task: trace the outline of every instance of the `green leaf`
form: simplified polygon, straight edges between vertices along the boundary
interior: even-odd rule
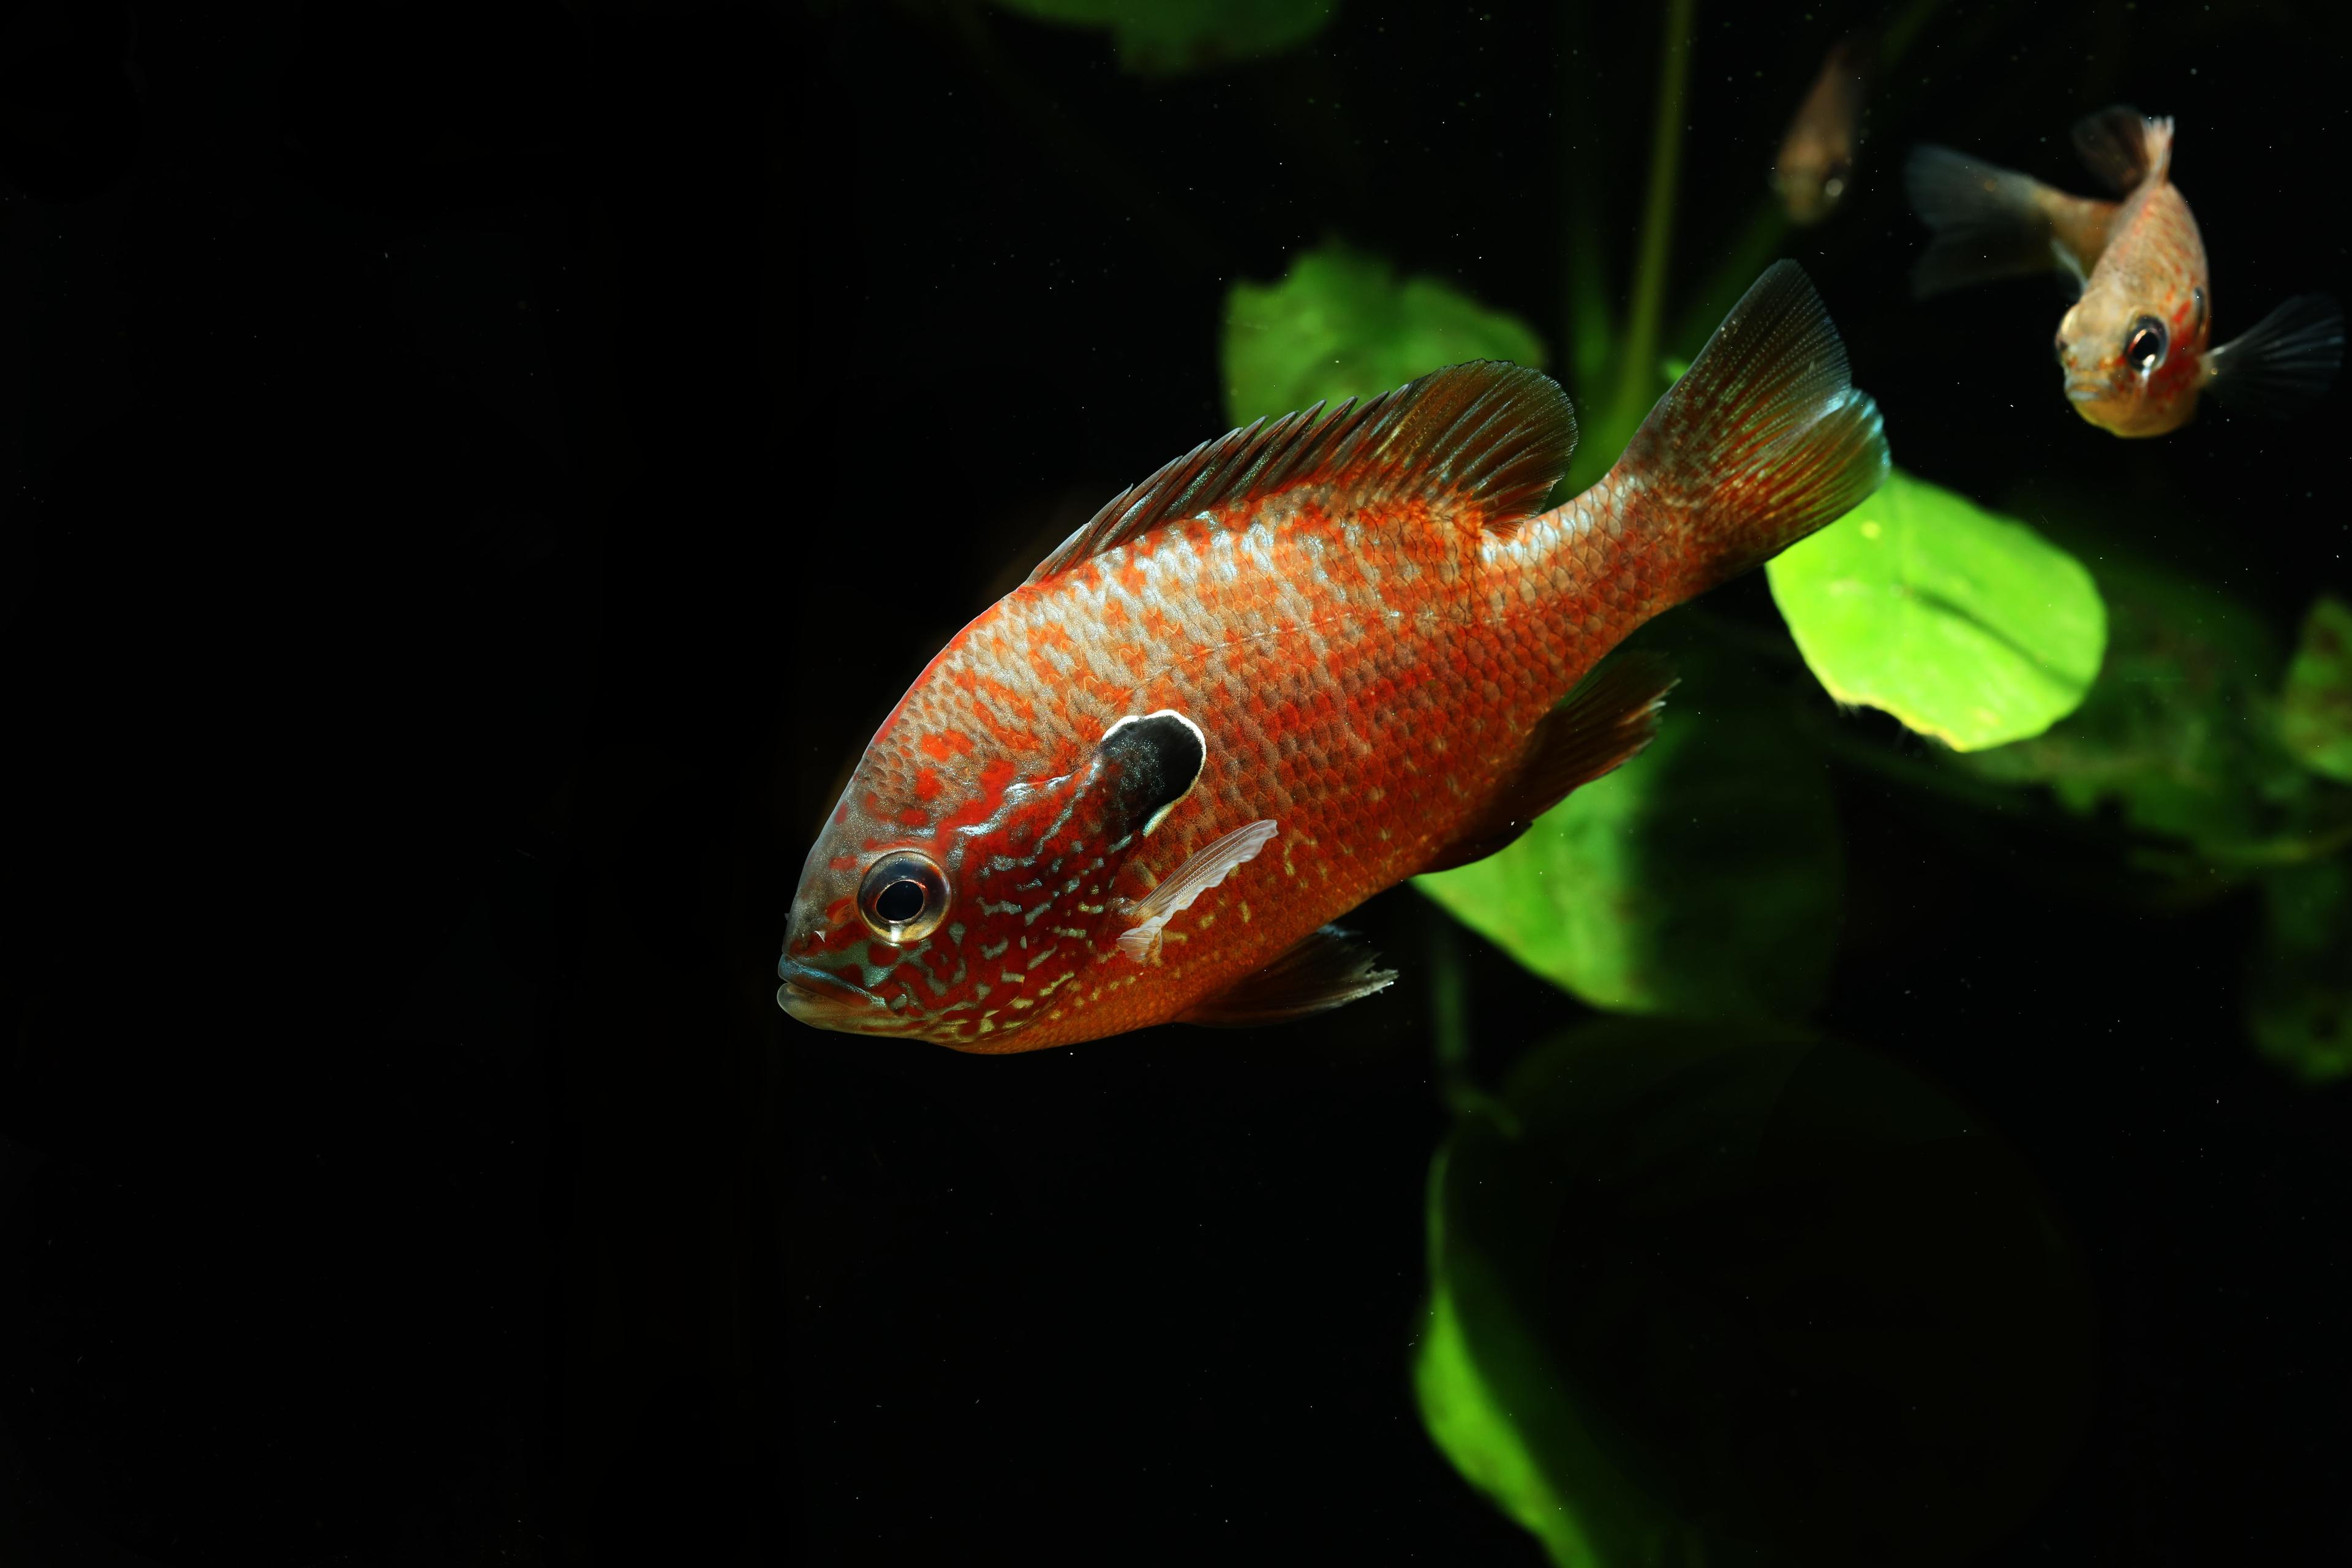
[[[2259,1050],[2289,1071],[2315,1084],[2352,1077],[2352,865],[2340,857],[2274,870],[2263,877],[2266,922],[2254,953],[2249,1006],[2249,1027]]]
[[[1289,49],[1315,36],[1328,24],[1338,0],[996,0],[1000,5],[1040,20],[1110,29],[1123,68],[1140,75],[1171,75],[1209,68]]]
[[[1878,492],[1840,521],[1774,558],[1767,566],[1771,591],[1809,667],[1837,700],[1884,709],[1906,725],[1965,752],[2037,735],[2081,704],[2098,672],[2107,631],[2105,609],[2092,575],[2080,563],[2017,520],[1988,511],[1958,495],[1896,470]]]
[[[1545,1543],[1554,1563],[1581,1567],[1963,1563],[2031,1510],[2062,1469],[2089,1413],[2091,1312],[2083,1270],[2027,1167],[1973,1116],[1885,1058],[1787,1030],[1616,1018],[1570,1031],[1521,1062],[1494,1113],[1464,1117],[1433,1161],[1428,1211],[1432,1309],[1412,1370],[1424,1426],[1461,1472]]]
[[[1509,315],[1487,310],[1442,281],[1422,276],[1399,279],[1389,262],[1333,242],[1297,255],[1284,279],[1270,287],[1238,281],[1228,294],[1222,351],[1228,413],[1234,425],[1304,408],[1318,401],[1376,395],[1434,369],[1473,359],[1501,359],[1540,368],[1544,346],[1529,327]]]
[[[2289,751],[2311,770],[2341,782],[2352,783],[2352,606],[2330,594],[2316,600],[2305,621],[2297,651],[2287,673],[2280,720],[2282,738]]]
[[[1530,969],[1597,1007],[1687,1017],[1766,1018],[1801,1016],[1820,1001],[1833,952],[1841,892],[1841,848],[1824,763],[1768,681],[1732,655],[1692,637],[1670,617],[1642,638],[1650,647],[1667,643],[1681,683],[1668,698],[1656,742],[1632,763],[1569,796],[1513,845],[1486,859],[1415,881],[1435,901]]]
[[[1957,760],[1980,776],[2003,782],[2047,784],[2065,807],[2085,816],[2112,805],[2132,828],[2205,845],[2241,844],[2282,826],[2279,807],[2307,790],[2309,778],[2284,755],[2270,717],[2269,691],[2275,690],[2284,661],[2275,637],[2263,617],[2229,595],[2173,571],[2101,546],[2094,560],[2111,625],[2101,677],[2081,710],[2042,737]]]
[[[1432,1173],[1430,1199],[1432,1297],[1413,1366],[1413,1393],[1426,1430],[1460,1473],[1517,1522],[1544,1542],[1554,1563],[1571,1568],[1628,1561],[1625,1547],[1660,1533],[1664,1521],[1615,1476],[1565,1403],[1559,1400],[1542,1351],[1513,1311],[1510,1297],[1474,1247],[1446,1247],[1444,1206],[1461,1189],[1461,1177],[1448,1175],[1448,1152],[1441,1151]],[[1564,1471],[1582,1495],[1573,1507],[1552,1479]]]

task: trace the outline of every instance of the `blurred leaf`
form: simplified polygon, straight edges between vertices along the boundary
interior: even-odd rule
[[[2228,595],[2177,573],[2101,548],[2092,561],[2108,612],[2108,644],[2101,675],[2081,710],[2040,737],[1957,760],[1980,776],[2005,782],[2046,784],[2067,808],[2086,815],[2112,803],[2132,827],[2203,844],[2242,843],[2275,826],[2276,806],[2308,789],[2308,777],[2284,755],[2269,719],[2268,693],[2276,689],[2283,661],[2277,641],[2261,616]]]
[[[1825,767],[1811,740],[1791,722],[1770,684],[1732,655],[1680,633],[1670,618],[1643,638],[1649,647],[1667,644],[1681,683],[1668,698],[1656,742],[1630,763],[1569,796],[1512,846],[1484,860],[1416,880],[1422,890],[1527,967],[1598,1007],[1688,1017],[1781,1017],[1805,1014],[1822,995],[1834,947],[1841,889],[1841,848]]]
[[[996,0],[1003,7],[1047,22],[1110,28],[1123,68],[1139,75],[1170,75],[1208,68],[1286,50],[1310,38],[1325,26],[1336,8],[1337,0]]]
[[[1976,751],[2038,734],[2082,703],[2098,671],[2106,635],[2106,615],[2090,572],[2031,528],[1897,470],[1876,494],[1832,526],[1784,552],[1767,565],[1772,593],[1807,663],[1834,699],[1885,710],[1909,727],[1962,751]]]
[[[2290,752],[2314,771],[2342,782],[2352,783],[2352,606],[2330,594],[2315,602],[2305,622],[2298,648],[2287,673],[2281,718],[2281,734]]]
[[[1441,1205],[1457,1186],[1447,1179],[1443,1152],[1431,1181],[1432,1300],[1412,1371],[1416,1401],[1431,1438],[1468,1480],[1513,1520],[1543,1541],[1555,1563],[1571,1568],[1646,1559],[1628,1555],[1628,1547],[1661,1534],[1663,1522],[1643,1506],[1645,1500],[1616,1479],[1557,1393],[1539,1348],[1512,1311],[1509,1292],[1496,1283],[1474,1247],[1445,1248]],[[1591,1500],[1573,1510],[1554,1487],[1555,1472],[1584,1479],[1579,1489]],[[1466,1324],[1456,1296],[1470,1302]]]
[[[2273,870],[2263,878],[2267,921],[2254,954],[2249,1013],[2250,1031],[2262,1052],[2300,1077],[2316,1084],[2352,1076],[2352,864],[2341,857]]]
[[[1399,280],[1390,263],[1334,242],[1297,256],[1287,275],[1273,287],[1236,282],[1227,299],[1223,359],[1229,416],[1235,425],[1306,407],[1319,400],[1374,396],[1435,369],[1474,359],[1501,359],[1539,368],[1544,363],[1543,344],[1531,330],[1512,316],[1489,310],[1442,282],[1423,276]]]
[[[1895,1064],[1837,1043],[1755,1026],[1612,1019],[1569,1032],[1526,1058],[1505,1089],[1499,1112],[1464,1118],[1433,1163],[1429,1212],[1433,1316],[1415,1359],[1415,1386],[1431,1436],[1465,1475],[1546,1542],[1555,1563],[1577,1565],[1944,1563],[1966,1561],[2027,1512],[2058,1476],[2083,1428],[2089,1406],[2089,1300],[2080,1268],[2026,1166],[1969,1114]]]

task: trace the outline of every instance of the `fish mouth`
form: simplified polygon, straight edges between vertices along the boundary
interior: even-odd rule
[[[2079,403],[2104,401],[2111,393],[2105,381],[2085,377],[2069,376],[2065,383],[2065,395],[2068,399]]]
[[[778,1005],[796,1020],[818,1028],[854,1033],[900,1033],[920,1022],[897,1012],[872,993],[836,975],[785,956],[779,959],[778,972],[782,983],[775,993]]]
[[[778,973],[783,983],[775,994],[780,1007],[800,1021],[822,1028],[856,1031],[890,1019],[888,1008],[872,994],[833,974],[785,956],[779,959]]]

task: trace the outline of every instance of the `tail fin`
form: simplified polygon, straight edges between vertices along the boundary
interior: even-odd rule
[[[1604,483],[1631,486],[1633,495],[1664,502],[1679,528],[1685,572],[1675,584],[1677,599],[1690,596],[1754,566],[1850,510],[1878,488],[1889,469],[1889,458],[1876,405],[1851,384],[1846,353],[1818,296],[1797,264],[1784,259],[1769,268],[1734,308],[1687,372],[1654,407]]]
[[[2223,398],[2230,410],[2273,417],[2287,417],[2327,390],[2342,363],[2345,332],[2343,310],[2334,299],[2314,294],[2290,299],[2238,338],[2208,352],[2211,390]]]
[[[2090,263],[2058,245],[2041,184],[2026,175],[1993,166],[1939,145],[1916,146],[1906,163],[1905,183],[1914,210],[1935,235],[1912,271],[1915,296],[1922,299],[1975,283],[2047,271],[2071,262],[2079,280]]]
[[[2082,119],[2074,126],[2073,138],[2077,153],[2088,169],[2119,196],[2127,195],[2151,176],[2159,181],[2168,180],[2174,123],[2170,118],[2145,117],[2128,105],[2116,105]]]

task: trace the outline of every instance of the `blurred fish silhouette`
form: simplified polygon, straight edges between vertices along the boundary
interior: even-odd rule
[[[2120,437],[2153,437],[2177,429],[2192,416],[2200,394],[2210,389],[2234,408],[2272,416],[2287,416],[2326,390],[2341,363],[2344,336],[2342,309],[2327,296],[2293,297],[2235,341],[2210,347],[2212,313],[2209,268],[2198,225],[2169,174],[2174,122],[2117,105],[2079,121],[2073,139],[2085,163],[2120,200],[2080,198],[1939,146],[1920,146],[1910,156],[1906,179],[1913,206],[1935,235],[1914,272],[1915,292],[1923,298],[1979,281],[2059,268],[2080,286],[2080,295],[2060,323],[2055,344],[2068,397],[2084,419]]]
[[[1671,679],[1654,660],[1630,655],[1586,675],[1637,626],[1831,522],[1876,489],[1888,466],[1877,410],[1850,382],[1843,346],[1801,269],[1782,261],[1751,289],[1598,485],[1561,507],[1539,510],[1569,463],[1577,432],[1568,396],[1539,372],[1489,361],[1445,368],[1370,401],[1263,421],[1199,447],[1111,501],[935,657],[877,732],[806,861],[790,914],[778,1002],[807,1024],[1003,1053],[1085,1040],[1171,1020],[1233,1026],[1295,1017],[1370,994],[1394,978],[1330,921],[1406,877],[1480,858],[1514,840],[1538,814],[1643,747]]]
[[[1830,216],[1853,185],[1868,79],[1874,61],[1875,47],[1869,36],[1856,35],[1835,43],[1784,135],[1771,180],[1790,221],[1801,226],[1814,225]]]

